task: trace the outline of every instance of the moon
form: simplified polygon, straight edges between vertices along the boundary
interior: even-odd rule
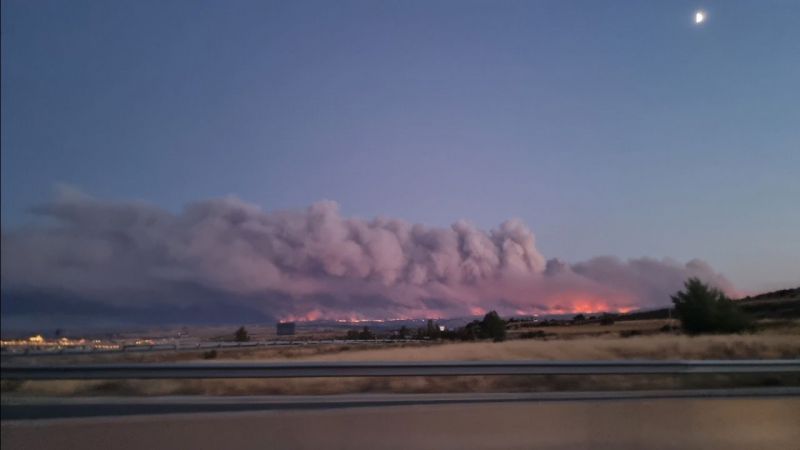
[[[706,19],[706,14],[703,10],[699,10],[695,12],[694,20],[695,24],[699,24],[703,23]]]

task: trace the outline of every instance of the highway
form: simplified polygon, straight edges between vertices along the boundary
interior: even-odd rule
[[[771,388],[752,388],[684,390],[604,391],[582,392],[490,393],[424,394],[349,394],[318,396],[312,395],[238,396],[174,396],[152,397],[29,397],[6,394],[1,401],[2,420],[32,420],[66,418],[126,416],[134,415],[287,410],[317,410],[370,407],[494,403],[590,401],[678,399],[749,398],[779,398],[800,397],[800,387],[775,387]]]
[[[132,402],[114,398],[123,409],[134,403],[151,405],[180,404],[204,412],[159,414],[110,416],[30,420],[3,420],[0,429],[4,449],[176,449],[180,448],[203,449],[410,449],[624,449],[796,449],[800,438],[800,399],[795,392],[768,391],[740,391],[710,398],[707,392],[655,392],[626,393],[620,396],[608,393],[527,394],[520,399],[520,394],[469,394],[457,396],[419,396],[402,400],[394,396],[354,396],[314,400],[310,399],[240,399],[239,404],[263,404],[256,409],[223,412],[204,409],[199,405],[230,403],[231,399],[136,399]],[[262,408],[265,401],[282,405],[271,409]],[[103,402],[97,399],[83,399],[84,404]],[[3,409],[11,405],[4,398]]]
[[[800,411],[800,386],[724,390],[451,394],[403,394],[312,396],[34,398],[5,393],[2,399],[2,448],[48,449],[53,448],[105,449],[248,448],[434,449],[535,448],[555,449],[590,448],[600,449],[667,448],[693,449],[797,448]],[[418,376],[592,374],[724,374],[737,373],[783,374],[800,372],[800,360],[652,361],[474,361],[420,362],[213,362],[201,363],[2,366],[2,380],[249,378]]]

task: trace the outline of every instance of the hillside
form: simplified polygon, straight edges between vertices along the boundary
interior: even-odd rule
[[[775,319],[784,318],[796,318],[800,317],[800,287],[796,288],[782,290],[761,294],[736,300],[743,310],[757,318],[771,318]]]
[[[800,318],[800,287],[797,288],[787,289],[764,293],[753,296],[748,296],[740,299],[734,300],[744,311],[758,319],[779,319]],[[658,319],[668,318],[669,314],[668,307],[659,309],[642,311],[636,311],[618,316],[617,320],[635,320]]]

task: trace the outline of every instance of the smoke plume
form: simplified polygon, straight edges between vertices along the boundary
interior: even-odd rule
[[[447,228],[429,227],[389,218],[364,219],[343,217],[336,202],[318,202],[304,210],[268,212],[233,197],[194,202],[177,214],[143,203],[102,201],[65,188],[53,201],[33,210],[43,218],[37,224],[2,231],[2,278],[5,303],[27,301],[18,293],[65,296],[83,302],[128,308],[161,307],[199,308],[211,301],[249,308],[271,317],[287,319],[415,318],[475,315],[494,308],[503,314],[617,310],[664,305],[687,277],[696,276],[730,292],[732,285],[703,261],[680,262],[645,258],[625,261],[607,256],[572,264],[545,258],[537,249],[533,232],[520,220],[509,220],[486,232],[462,220]]]

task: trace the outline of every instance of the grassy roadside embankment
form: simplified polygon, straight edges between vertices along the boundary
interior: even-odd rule
[[[613,334],[598,336],[566,337],[544,340],[512,340],[498,343],[488,342],[439,343],[374,347],[333,345],[290,348],[238,350],[220,353],[217,361],[424,361],[451,360],[573,360],[660,359],[703,359],[800,358],[800,336],[789,328],[756,334],[689,336],[666,333],[623,338]],[[202,380],[91,380],[3,382],[3,394],[55,396],[98,395],[254,395],[332,394],[366,392],[424,393],[429,392],[465,392],[630,389],[653,389],[779,385],[800,385],[800,377],[796,376],[738,376],[505,376],[374,378]],[[149,354],[86,355],[48,359],[47,363],[157,362],[202,360],[202,352],[164,352]]]

